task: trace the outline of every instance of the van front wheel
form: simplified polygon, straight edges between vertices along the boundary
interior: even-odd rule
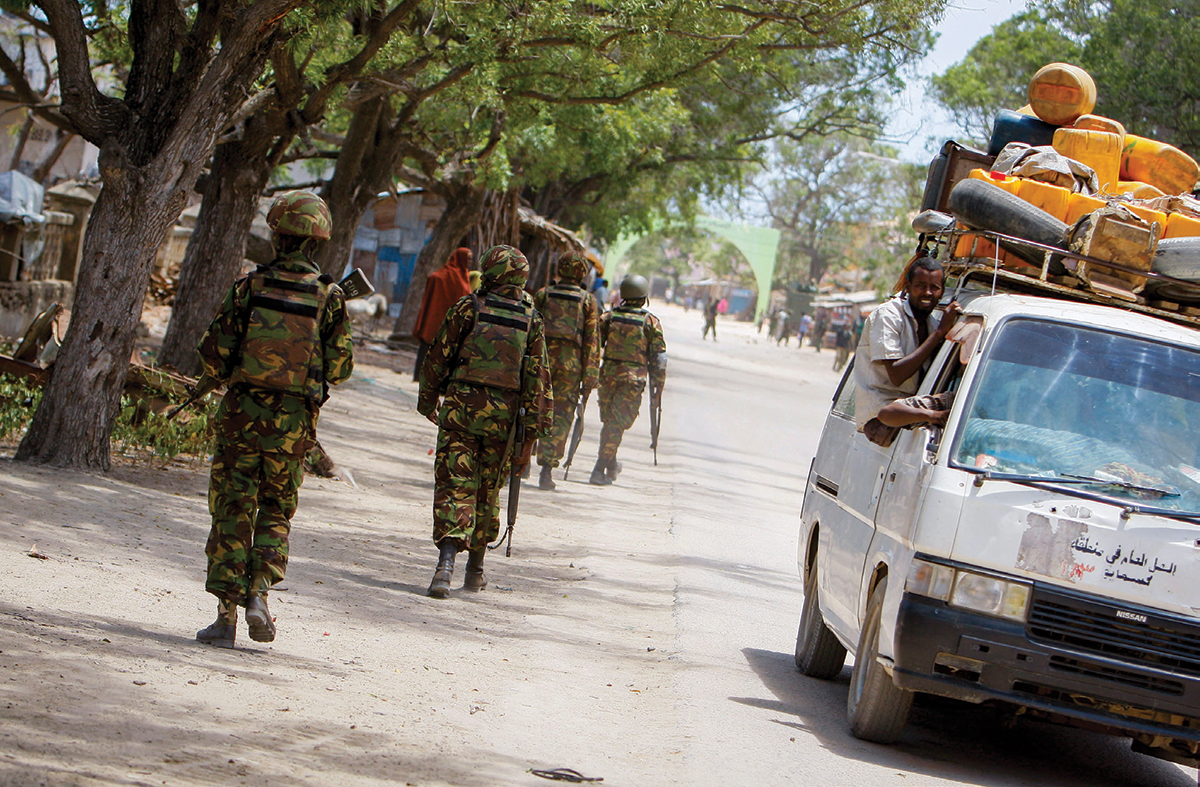
[[[896,687],[891,677],[878,661],[878,644],[880,635],[882,611],[886,582],[880,582],[871,593],[861,632],[848,694],[847,710],[852,734],[857,738],[883,744],[893,743],[900,735],[907,721],[913,700],[913,693]]]
[[[846,650],[823,622],[818,599],[817,571],[815,560],[805,581],[803,605],[795,652],[795,664],[804,675],[820,679],[831,679],[841,672],[846,656]]]

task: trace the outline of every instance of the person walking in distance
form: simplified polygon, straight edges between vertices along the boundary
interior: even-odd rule
[[[543,318],[554,409],[553,424],[550,434],[539,441],[538,462],[540,468],[539,489],[552,491],[556,486],[552,478],[552,472],[564,454],[567,439],[577,407],[588,398],[598,384],[599,366],[598,320],[599,310],[595,301],[579,284],[588,271],[588,259],[580,252],[574,251],[559,257],[557,269],[557,283],[543,289],[534,295],[534,305]]]
[[[328,397],[328,386],[347,380],[353,370],[352,343],[342,290],[311,261],[319,245],[330,237],[332,225],[327,205],[311,191],[294,191],[276,197],[266,219],[274,233],[275,260],[236,282],[198,346],[204,374],[229,386],[215,418],[215,443],[210,477],[209,504],[212,522],[206,546],[207,566],[206,590],[218,598],[217,621],[196,634],[197,641],[231,649],[235,644],[238,606],[243,606],[251,640],[273,642],[277,628],[266,603],[269,588],[284,578],[289,552],[290,521],[296,510],[304,455],[314,441],[319,409]]]
[[[412,380],[418,381],[424,357],[437,332],[446,313],[457,300],[474,289],[470,281],[472,254],[470,248],[460,247],[454,251],[443,267],[428,275],[413,334],[419,342]]]
[[[708,297],[703,306],[703,314],[705,323],[702,335],[702,340],[706,340],[709,332],[713,335],[714,343],[717,339],[716,323],[717,315],[717,303],[713,298]]]
[[[427,595],[439,599],[448,597],[457,552],[469,552],[463,590],[480,591],[488,585],[482,568],[487,545],[499,536],[499,490],[509,469],[527,464],[533,441],[549,433],[553,413],[542,319],[524,288],[530,269],[524,254],[512,247],[500,244],[486,251],[480,262],[482,276],[479,290],[458,300],[447,313],[422,365],[417,410],[439,428],[434,469],[433,540],[440,554]],[[519,419],[525,428],[524,455],[515,455],[513,448]]]
[[[597,461],[589,480],[591,484],[606,485],[614,482],[620,470],[616,455],[624,433],[636,420],[648,377],[653,381],[651,408],[658,406],[666,376],[666,345],[660,321],[644,308],[649,290],[647,279],[639,275],[628,275],[620,283],[621,304],[612,311],[601,316],[599,331],[603,354],[603,362],[600,373],[599,404],[601,419],[603,424]]]

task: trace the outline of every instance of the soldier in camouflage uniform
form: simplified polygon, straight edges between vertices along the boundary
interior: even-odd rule
[[[316,422],[329,385],[345,381],[352,372],[352,346],[342,290],[311,261],[316,247],[330,237],[331,223],[327,205],[312,192],[293,191],[276,198],[266,220],[274,232],[276,259],[235,283],[198,347],[205,375],[229,385],[217,414],[209,496],[212,525],[206,548],[208,568],[206,590],[218,598],[217,621],[197,633],[197,641],[232,649],[235,643],[238,606],[244,606],[251,639],[261,642],[274,641],[275,625],[266,603],[267,589],[284,578],[288,556],[290,520],[296,509],[304,456],[315,439]]]
[[[599,403],[602,426],[598,459],[589,480],[590,484],[603,485],[612,484],[620,470],[616,455],[624,433],[636,420],[648,378],[652,378],[654,394],[661,396],[666,374],[666,346],[660,321],[644,308],[649,288],[645,277],[629,274],[620,284],[621,305],[601,316],[599,329],[604,355],[600,376]],[[651,407],[657,407],[658,401],[652,398]]]
[[[487,587],[482,565],[488,544],[499,536],[499,491],[511,466],[527,464],[532,441],[549,433],[553,413],[542,320],[524,287],[529,271],[528,261],[519,250],[501,244],[488,250],[480,261],[482,276],[479,291],[463,297],[449,310],[425,358],[421,371],[417,411],[439,426],[434,472],[433,539],[439,550],[439,559],[428,593],[433,598],[448,597],[456,553],[469,552],[463,589],[476,592]],[[525,427],[524,449],[519,455],[514,445],[518,418]]]
[[[551,474],[564,454],[568,434],[577,408],[597,386],[599,373],[598,308],[595,300],[580,284],[588,269],[588,263],[582,252],[568,252],[559,258],[556,284],[544,288],[534,295],[534,305],[543,317],[554,406],[553,426],[550,434],[539,442],[538,463],[540,467],[539,488],[552,491],[555,487]]]

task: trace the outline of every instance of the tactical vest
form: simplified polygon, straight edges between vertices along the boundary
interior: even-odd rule
[[[648,361],[647,357],[649,345],[645,330],[649,315],[643,309],[629,310],[618,308],[611,313],[607,339],[605,344],[604,361],[618,361],[645,365]]]
[[[520,390],[522,359],[525,354],[533,315],[532,305],[490,293],[482,297],[473,296],[476,310],[474,327],[459,349],[457,364],[451,376],[452,380],[465,382],[507,390]]]
[[[330,294],[331,284],[316,273],[302,273],[269,269],[253,272],[249,277],[249,312],[240,348],[239,365],[233,376],[233,382],[300,395],[320,402],[324,394],[323,356],[320,335],[320,316]]]
[[[591,297],[576,285],[560,285],[550,286],[546,292],[543,315],[545,334],[548,339],[566,340],[578,345],[582,345],[583,301],[584,297]]]

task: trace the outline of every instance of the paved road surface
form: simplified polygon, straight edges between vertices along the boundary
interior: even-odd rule
[[[689,737],[684,759],[687,784],[792,785],[974,784],[983,785],[1195,785],[1197,772],[1129,752],[1129,741],[1030,721],[1008,730],[988,711],[958,703],[929,702],[919,705],[899,745],[884,747],[859,741],[848,734],[844,711],[851,662],[834,682],[805,679],[795,669],[792,654],[803,592],[796,568],[797,522],[805,478],[838,377],[831,371],[832,352],[774,346],[749,326],[722,322],[719,342],[700,341],[700,315],[663,309],[670,350],[669,414],[665,420],[674,550],[678,562],[675,600],[678,656],[684,667],[675,681]]]
[[[721,321],[719,342],[701,342],[701,315],[662,308],[671,356],[659,464],[652,468],[645,413],[625,438],[619,484],[601,489],[587,485],[599,429],[595,403],[572,477],[551,494],[526,484],[512,558],[488,557],[489,589],[478,596],[460,591],[461,567],[447,601],[424,596],[437,554],[429,538],[434,428],[415,413],[408,361],[363,352],[353,379],[340,387],[321,415],[321,440],[340,463],[353,469],[360,487],[310,477],[302,491],[286,582],[271,595],[280,635],[270,646],[250,642],[243,628],[236,651],[198,646],[193,633],[212,620],[214,602],[203,591],[206,483],[205,465],[121,465],[106,477],[0,462],[0,787],[135,785],[530,787],[546,784],[529,769],[565,766],[604,780],[604,787],[777,787],[801,785],[1063,785],[1067,787],[1183,787],[1197,783],[1195,772],[1131,753],[1125,741],[1030,722],[1006,728],[985,710],[946,703],[921,703],[899,745],[883,747],[856,741],[845,729],[847,670],[830,683],[800,677],[791,660],[802,595],[795,559],[801,487],[835,383],[830,354],[765,342],[747,326]]]

